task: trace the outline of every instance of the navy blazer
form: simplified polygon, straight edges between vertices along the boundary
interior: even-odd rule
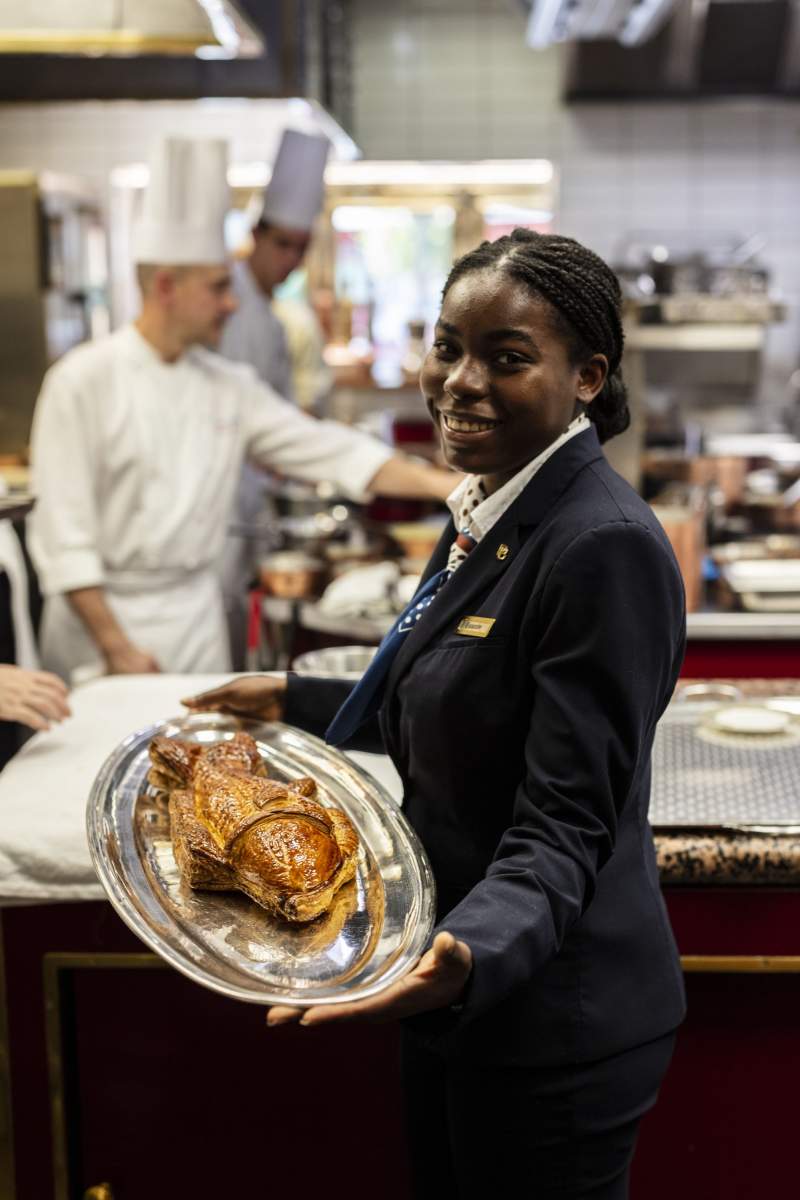
[[[408,1024],[432,1048],[478,1062],[539,1065],[594,1061],[642,1044],[675,1028],[685,1013],[679,960],[661,895],[648,814],[654,728],[674,689],[686,645],[683,583],[668,540],[648,505],[608,466],[593,427],[570,440],[549,459],[448,582],[405,641],[392,667],[380,719],[380,738],[403,780],[404,809],[430,856],[439,894],[439,926],[469,943],[475,962],[462,1009],[416,1018]],[[289,676],[286,720],[321,734],[350,685]],[[445,564],[454,529],[451,521],[427,566],[425,578]],[[458,629],[466,616],[492,621],[485,638]],[[375,727],[358,733],[351,746],[380,750]]]

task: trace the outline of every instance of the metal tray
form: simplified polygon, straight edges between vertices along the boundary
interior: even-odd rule
[[[762,706],[788,712],[794,719],[788,733],[770,736],[730,735],[714,730],[713,714],[731,705],[731,700],[678,700],[669,705],[658,725],[654,744],[650,823],[658,830],[693,829],[707,832],[712,829],[795,829],[800,823],[800,717],[795,706],[798,698],[774,696],[734,700],[733,705]]]
[[[132,734],[111,754],[95,780],[87,810],[87,833],[94,866],[112,905],[124,921],[153,950],[192,980],[233,998],[259,1004],[288,1003],[305,1006],[364,998],[382,990],[409,970],[424,948],[434,924],[435,888],[429,863],[417,836],[383,787],[347,758],[310,735],[278,723],[268,724],[216,714],[193,714],[156,724]],[[192,891],[181,879],[172,850],[166,804],[146,782],[149,742],[156,733],[209,744],[232,737],[239,728],[253,735],[274,779],[285,780],[309,774],[317,781],[321,802],[344,809],[357,828],[361,841],[356,879],[339,891],[329,912],[307,925],[292,928],[238,893]]]

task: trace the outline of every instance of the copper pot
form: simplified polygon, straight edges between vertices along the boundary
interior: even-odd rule
[[[271,595],[288,599],[307,599],[318,595],[322,588],[326,568],[322,561],[301,552],[291,551],[281,551],[267,556],[259,563],[259,579],[264,590]]]

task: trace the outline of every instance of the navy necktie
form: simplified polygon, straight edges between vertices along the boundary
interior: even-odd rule
[[[405,637],[415,625],[454,571],[447,565],[432,576],[417,592],[383,639],[365,674],[360,679],[334,717],[325,734],[325,740],[329,744],[337,746],[347,742],[361,725],[376,714],[381,706],[389,671]],[[476,543],[467,530],[462,530],[454,542],[468,555]]]

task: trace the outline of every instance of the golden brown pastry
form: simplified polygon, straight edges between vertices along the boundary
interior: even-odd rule
[[[255,742],[247,734],[237,733],[233,739],[206,747],[172,738],[155,737],[150,744],[151,769],[147,780],[169,794],[170,829],[176,861],[184,879],[192,888],[242,891],[273,914],[294,923],[311,921],[329,908],[337,891],[356,874],[358,837],[348,817],[342,811],[324,806],[317,798],[316,782],[308,776],[283,784],[265,777],[266,769]]]
[[[238,884],[224,856],[207,830],[197,819],[194,813],[194,802],[192,792],[184,790],[175,790],[170,793],[169,804],[170,832],[176,861],[182,876],[191,887],[206,890],[238,890]]]
[[[150,742],[149,753],[152,764],[148,774],[148,782],[160,790],[170,792],[176,788],[184,788],[191,784],[197,764],[202,760],[230,770],[238,770],[248,774],[267,775],[266,765],[260,755],[255,740],[248,734],[238,730],[232,738],[205,747],[198,743],[187,742],[180,739],[157,736]]]
[[[314,787],[312,780],[299,780],[285,786],[272,781],[226,772],[202,761],[195,772],[194,811],[199,822],[203,824],[230,865],[240,889],[272,913],[292,922],[312,921],[329,907],[337,890],[355,876],[358,837],[348,817],[339,810],[328,809],[307,793]]]

